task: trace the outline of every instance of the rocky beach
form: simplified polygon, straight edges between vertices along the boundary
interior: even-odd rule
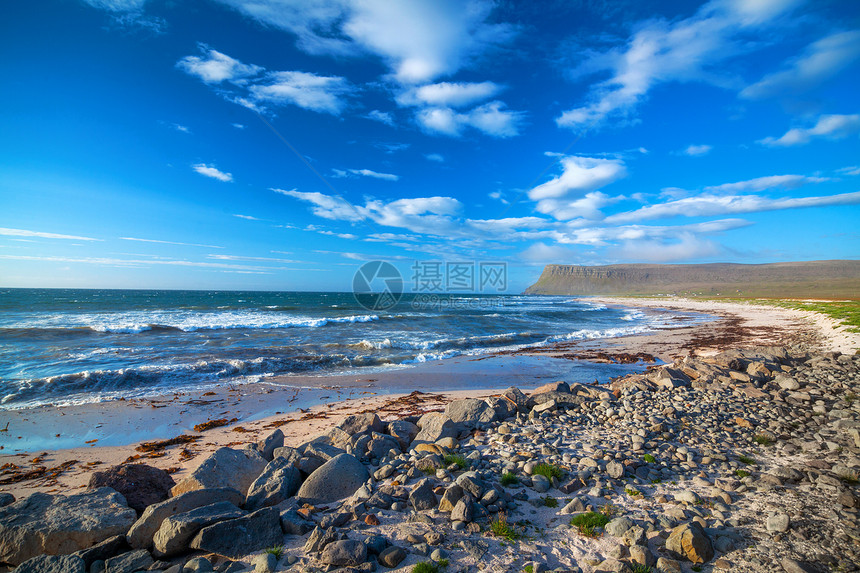
[[[555,381],[529,388],[360,397],[257,420],[219,419],[172,439],[111,448],[90,447],[3,457],[0,502],[0,560],[9,571],[129,572],[144,571],[514,571],[777,571],[796,572],[855,571],[860,558],[857,511],[860,464],[860,367],[855,334],[782,310],[712,305],[698,310],[721,316],[716,322],[644,336],[555,347],[559,354],[580,354],[579,360],[619,360],[644,348],[663,361],[599,385]],[[88,463],[83,452],[102,458]]]

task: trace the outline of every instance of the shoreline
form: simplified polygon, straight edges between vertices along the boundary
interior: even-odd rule
[[[281,376],[258,383],[205,392],[178,392],[162,400],[134,399],[92,404],[7,411],[9,426],[0,435],[0,465],[13,464],[22,472],[45,467],[44,476],[76,459],[55,477],[0,484],[0,491],[19,496],[35,492],[85,487],[91,472],[136,459],[135,446],[144,441],[165,439],[184,434],[201,435],[201,439],[187,448],[170,447],[142,461],[163,469],[171,469],[178,481],[212,450],[233,443],[250,441],[287,419],[286,444],[300,443],[332,427],[341,417],[363,410],[395,405],[419,389],[425,408],[438,409],[450,400],[493,395],[512,385],[528,390],[546,382],[572,377],[577,367],[583,370],[605,368],[606,355],[649,354],[666,363],[685,355],[707,355],[734,347],[774,345],[827,349],[858,347],[858,335],[835,328],[831,319],[809,312],[733,303],[679,299],[631,299],[600,297],[591,301],[641,309],[671,308],[715,315],[715,321],[640,335],[556,343],[551,346],[471,357],[458,357],[391,372],[308,377]],[[193,432],[193,426],[209,420],[225,420],[227,425],[202,432]],[[639,363],[620,370],[619,374],[644,370],[647,364]],[[277,385],[287,380],[309,387],[298,390]],[[30,443],[34,446],[15,453],[16,446]]]

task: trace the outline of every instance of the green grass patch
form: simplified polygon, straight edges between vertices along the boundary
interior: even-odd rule
[[[456,464],[460,470],[465,469],[469,464],[467,460],[464,456],[460,455],[452,454],[448,454],[443,457],[443,461],[446,467],[451,465]]]
[[[740,455],[742,456],[738,456],[738,461],[746,465],[751,465],[756,464],[756,460],[754,458],[744,455]]]
[[[441,568],[447,566],[447,562],[445,565],[441,565],[441,560],[438,564],[428,561],[419,563],[413,566],[411,573],[439,573]]]
[[[692,571],[697,572],[697,573],[702,571],[702,567],[698,565],[692,565],[691,568]]]
[[[524,573],[534,573],[534,567],[531,565],[526,565],[523,569]]]
[[[551,508],[554,508],[558,506],[558,500],[555,498],[551,496],[547,496],[543,498],[542,497],[544,506]]]
[[[634,488],[628,487],[626,487],[624,491],[627,495],[632,496],[636,496],[643,495],[642,492]]]
[[[522,535],[511,525],[507,521],[506,515],[500,514],[490,523],[490,529],[494,536],[513,541],[519,539]]]
[[[653,573],[654,570],[650,567],[646,565],[640,564],[632,564],[632,573]]]
[[[519,483],[519,478],[512,472],[507,471],[502,473],[499,480],[502,486],[506,486],[505,487]]]
[[[563,470],[559,467],[553,464],[545,463],[540,463],[533,469],[533,475],[542,475],[551,480],[552,478],[561,479],[564,474]]]
[[[587,537],[596,537],[595,529],[604,527],[610,520],[608,516],[601,513],[591,512],[586,512],[574,516],[570,521],[570,525],[578,529],[580,534]]]
[[[740,478],[744,478],[750,476],[750,472],[745,470],[737,469],[735,472],[736,476]]]
[[[264,554],[270,554],[274,555],[276,559],[280,560],[280,559],[283,554],[284,550],[284,546],[274,546],[264,550]]]
[[[656,463],[656,458],[651,454],[646,454],[643,456],[643,460],[647,463]]]
[[[840,322],[840,325],[849,327],[847,330],[851,332],[860,332],[860,301],[817,301],[813,302],[791,301],[776,301],[770,302],[764,301],[775,306],[800,310],[810,311],[822,314]]]
[[[765,446],[770,446],[775,442],[769,436],[762,434],[758,434],[753,437],[753,439],[757,444]]]
[[[849,392],[845,394],[844,399],[845,401],[849,406],[853,404],[857,399],[857,395],[852,392]]]

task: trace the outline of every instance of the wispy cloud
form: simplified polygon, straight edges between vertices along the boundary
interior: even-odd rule
[[[245,64],[225,54],[210,48],[204,44],[199,44],[204,56],[187,56],[177,61],[177,67],[189,74],[197,77],[207,84],[216,84],[226,81],[234,82],[258,75],[264,68],[255,65]]]
[[[83,0],[89,5],[99,9],[116,12],[121,12],[140,11],[144,6],[147,0]]]
[[[305,261],[268,257],[246,256],[233,255],[213,254],[208,254],[207,258],[218,260],[237,261],[262,262],[293,263],[305,263]]]
[[[399,176],[393,174],[376,172],[368,169],[349,169],[348,171],[353,174],[368,177],[390,181],[397,181],[401,178]]]
[[[430,107],[420,110],[416,115],[416,121],[425,132],[436,135],[445,135],[453,137],[460,137],[466,128],[472,128],[483,133],[494,137],[503,138],[518,136],[525,117],[524,112],[508,110],[503,102],[493,101],[463,113],[447,107]]]
[[[394,119],[393,115],[389,112],[385,112],[378,110],[373,110],[364,116],[364,117],[368,119],[382,123],[394,127]]]
[[[807,144],[814,138],[840,139],[860,133],[860,115],[839,115],[832,114],[820,116],[815,125],[808,128],[792,128],[779,138],[768,137],[757,142],[763,145],[775,147],[786,147]]]
[[[773,97],[782,97],[807,91],[817,86],[838,74],[860,58],[860,30],[835,33],[819,40],[808,46],[802,55],[786,63],[783,70],[767,75],[760,80],[741,91],[740,96],[746,99],[761,99]]]
[[[51,239],[73,240],[88,241],[101,241],[103,240],[89,237],[70,235],[47,232],[8,228],[0,228],[0,235],[6,236],[23,237],[33,237]]]
[[[410,88],[397,96],[397,100],[400,105],[409,106],[415,105],[439,107],[451,107],[456,108],[469,106],[493,97],[501,91],[502,87],[490,81],[485,81],[478,83],[457,83],[445,82],[424,85],[419,87]]]
[[[691,144],[681,151],[681,154],[694,157],[701,156],[708,154],[712,149],[711,145],[704,144],[698,145]]]
[[[202,163],[191,165],[193,170],[202,175],[224,182],[233,182],[233,177],[231,173],[222,172],[214,166]]]
[[[441,163],[445,162],[445,158],[441,154],[435,153],[431,153],[429,154],[425,154],[425,158],[430,161]]]
[[[134,266],[143,267],[155,265],[191,267],[252,271],[272,270],[270,267],[264,267],[211,262],[191,261],[179,259],[124,259],[105,257],[72,257],[50,256],[6,255],[0,255],[0,259],[35,261],[94,264],[98,265],[119,266]]]
[[[164,244],[199,247],[210,248],[216,248],[221,249],[225,247],[219,246],[214,245],[180,242],[161,240],[143,238],[127,237],[119,237],[120,240],[151,243]]]
[[[778,175],[759,177],[753,179],[704,187],[704,191],[718,193],[731,193],[751,191],[757,192],[772,189],[792,189],[800,187],[807,184],[816,184],[831,181],[831,178],[812,176],[807,176],[791,174],[785,175]]]
[[[233,214],[233,216],[241,219],[253,221],[261,221],[263,220],[253,216],[252,216],[240,214]]]

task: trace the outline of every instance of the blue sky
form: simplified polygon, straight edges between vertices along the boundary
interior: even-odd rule
[[[189,3],[154,0],[69,0],[57,2],[4,2],[0,7],[0,127],[0,286],[348,290],[360,262],[383,258],[399,266],[408,282],[413,261],[506,261],[512,292],[533,283],[544,264],[747,262],[858,258],[860,206],[860,5],[853,2],[784,0],[491,2],[487,1],[218,0]]]

